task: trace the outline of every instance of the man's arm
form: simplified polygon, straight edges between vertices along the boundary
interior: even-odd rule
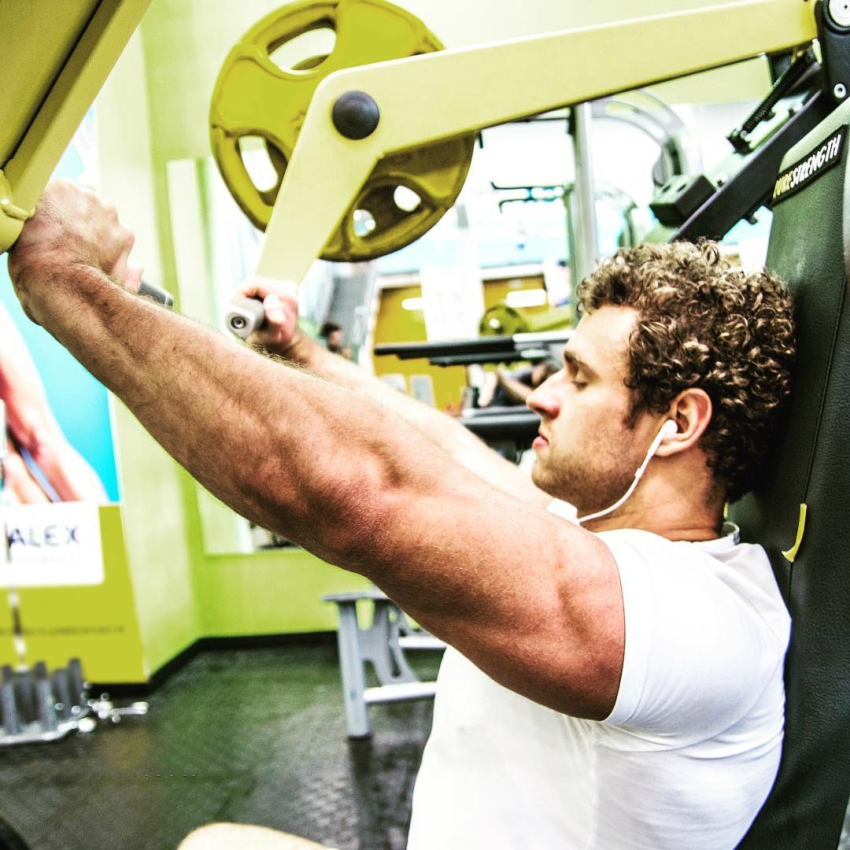
[[[253,333],[248,341],[259,350],[282,358],[305,368],[314,374],[338,385],[366,395],[399,414],[432,442],[446,451],[466,467],[496,487],[544,508],[552,499],[533,484],[528,474],[498,454],[454,418],[393,388],[350,361],[330,351],[316,340],[305,334],[298,327],[298,304],[294,284],[249,280],[237,292],[235,299],[257,298],[263,301],[266,319],[261,329]]]
[[[368,577],[424,626],[453,645],[498,682],[542,704],[579,716],[598,718],[608,715],[616,698],[624,651],[623,604],[616,567],[608,549],[593,535],[493,487],[463,467],[393,411],[356,392],[295,369],[288,369],[129,292],[117,282],[138,283],[139,273],[127,274],[127,258],[133,239],[91,195],[62,182],[49,188],[9,257],[9,269],[23,308],[119,397],[172,456],[213,493],[244,516],[291,539],[330,562]]]
[[[505,391],[508,397],[514,402],[518,404],[525,404],[532,391],[532,387],[520,381],[501,370],[497,374],[497,380],[499,384]]]

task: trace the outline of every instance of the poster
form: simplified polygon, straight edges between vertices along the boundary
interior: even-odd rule
[[[0,492],[6,502],[30,504],[39,502],[90,501],[101,503],[116,502],[120,499],[109,402],[106,390],[49,335],[25,316],[13,292],[6,265],[3,261],[0,265],[0,392],[4,403],[6,424],[6,485]],[[91,186],[96,183],[96,152],[94,144],[94,115],[90,110],[54,174]]]

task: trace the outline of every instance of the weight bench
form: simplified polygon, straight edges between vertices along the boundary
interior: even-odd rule
[[[792,635],[786,662],[786,732],[779,774],[769,798],[739,847],[743,850],[836,850],[850,794],[850,462],[847,425],[850,408],[850,300],[847,293],[850,262],[850,189],[846,147],[850,141],[850,102],[845,102],[785,155],[775,189],[767,268],[786,281],[794,295],[799,350],[786,426],[772,452],[768,479],[752,494],[730,508],[730,517],[740,525],[743,539],[761,543],[766,549],[792,617]]]
[[[436,682],[420,680],[407,661],[405,652],[415,650],[443,650],[446,644],[422,630],[413,628],[404,613],[397,605],[378,589],[327,595],[323,600],[337,604],[339,623],[337,635],[348,737],[361,738],[371,735],[368,708],[371,704],[431,698],[435,695]],[[370,626],[361,624],[358,609],[370,606],[372,614]],[[378,686],[367,686],[366,662],[370,663]]]

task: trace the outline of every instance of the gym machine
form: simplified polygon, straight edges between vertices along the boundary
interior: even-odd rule
[[[356,68],[341,68],[316,82],[309,105],[298,121],[298,139],[286,156],[278,185],[267,199],[266,239],[256,270],[256,277],[299,281],[314,258],[347,244],[351,259],[378,256],[382,246],[400,247],[420,233],[422,219],[438,220],[454,187],[441,195],[421,176],[396,172],[395,179],[418,195],[420,202],[409,211],[388,203],[388,192],[380,190],[386,164],[414,152],[423,158],[438,145],[462,140],[488,126],[593,100],[754,56],[790,54],[792,61],[758,111],[731,137],[735,152],[717,173],[677,179],[656,199],[657,239],[719,237],[770,200],[787,151],[806,145],[805,157],[818,156],[819,148],[805,144],[836,111],[845,122],[848,114],[850,6],[841,0],[742,2],[462,50],[427,52]],[[806,398],[787,439],[771,489],[735,511],[744,532],[764,541],[796,622],[787,666],[788,720],[782,763],[775,787],[740,847],[833,850],[839,841],[850,791],[850,750],[847,746],[850,710],[843,695],[847,684],[846,582],[842,577],[847,542],[838,534],[843,520],[820,503],[818,532],[813,526],[802,552],[807,501],[831,502],[847,473],[825,446],[826,468],[815,460],[815,450],[830,433],[830,421],[842,422],[840,386],[833,392]],[[800,240],[799,225],[791,225],[795,205],[809,215],[844,217],[843,166],[798,194],[781,212],[779,228]],[[803,356],[821,369],[815,382],[820,388],[835,364],[842,382],[844,356],[819,341],[818,311],[810,308]],[[840,293],[846,289],[846,253],[840,220],[824,249]],[[346,17],[379,4],[341,2],[334,7],[336,35],[345,45]],[[802,265],[793,243],[778,266],[789,279],[799,267],[817,275],[818,262]],[[814,282],[804,276],[794,287],[809,302]],[[785,97],[809,83],[808,93],[792,105],[785,105]],[[372,230],[357,231],[364,212],[371,214]],[[239,135],[236,122],[215,132]],[[797,463],[803,445],[808,472]],[[464,162],[454,159],[455,175],[463,171]],[[788,488],[787,466],[796,467]],[[811,50],[816,39],[820,60]],[[801,505],[798,523],[794,501]]]
[[[25,0],[9,0],[0,12],[0,34],[4,59],[3,78],[3,119],[0,123],[0,254],[13,245],[65,150],[149,5],[150,0],[83,0],[73,3],[52,4],[50,21],[33,22],[32,5]],[[34,61],[32,31],[38,31],[38,62]]]
[[[736,137],[737,170],[671,186],[657,213],[662,220],[657,239],[723,235],[730,225],[768,201],[784,154],[847,101],[850,76],[846,44],[850,26],[850,6],[841,0],[748,0],[462,49],[444,50],[417,20],[379,0],[334,0],[285,6],[283,30],[268,18],[252,31],[255,42],[234,50],[222,72],[212,110],[213,146],[231,188],[246,206],[256,193],[262,203],[252,205],[267,234],[255,273],[258,278],[300,281],[314,258],[365,259],[402,247],[425,232],[449,209],[462,185],[476,133],[483,128],[759,56],[791,55],[802,79],[810,70],[798,64],[817,40],[821,78],[816,91],[791,109],[771,100]],[[15,32],[31,26],[26,0],[3,4],[7,88],[6,107],[13,112],[0,128],[0,251],[12,246],[68,141],[142,14],[148,0],[110,0],[52,5],[56,19],[43,35],[55,50],[57,72],[25,80],[30,64],[15,52]],[[836,759],[823,771],[817,757],[825,751],[822,734],[816,747],[792,728],[777,785],[742,847],[835,848],[847,799],[850,771],[839,738],[847,733],[837,700],[817,717],[822,729],[834,732]],[[287,74],[270,62],[270,52],[297,33],[331,25],[337,36],[334,50]],[[260,194],[242,171],[240,135],[261,136],[278,171],[278,183]],[[399,204],[396,189],[403,186],[419,199]],[[830,665],[820,675],[842,677],[842,670]],[[789,689],[789,700],[801,698],[796,686]],[[800,81],[784,78],[790,89]]]
[[[267,235],[255,271],[257,277],[300,281],[314,258],[368,260],[407,245],[439,220],[457,197],[469,165],[476,132],[488,127],[764,54],[791,53],[800,63],[820,30],[825,85],[817,96],[784,112],[778,98],[765,111],[769,127],[757,134],[754,127],[741,135],[738,174],[703,178],[693,186],[669,187],[659,206],[666,231],[655,238],[721,236],[737,221],[749,215],[768,198],[782,153],[826,116],[847,95],[841,58],[842,17],[798,0],[756,0],[463,49],[435,50],[435,38],[412,15],[378,0],[340,0],[336,3],[294,3],[258,23],[228,55],[215,89],[211,111],[213,152],[234,198]],[[338,39],[331,53],[290,72],[280,69],[269,57],[285,41],[319,26],[332,26]],[[277,185],[260,191],[252,182],[240,153],[241,138],[260,137],[278,174]],[[396,201],[400,185],[419,200],[402,208]],[[234,332],[251,333],[242,315]],[[390,39],[397,39],[398,51],[388,58]],[[365,53],[373,64],[352,66]],[[758,167],[742,168],[747,159],[759,159]]]
[[[374,259],[408,245],[433,226],[456,201],[469,168],[477,133],[487,127],[571,105],[578,135],[582,128],[577,105],[671,78],[763,54],[790,54],[791,61],[759,108],[730,137],[734,150],[712,174],[673,174],[651,205],[659,223],[648,238],[653,241],[706,236],[717,239],[768,201],[783,152],[821,122],[846,95],[850,77],[842,29],[848,22],[842,4],[806,6],[801,2],[746,2],[463,50],[441,51],[437,37],[409,12],[379,0],[289,4],[260,21],[243,36],[225,60],[213,93],[210,117],[212,147],[219,169],[237,204],[266,237],[256,269],[256,276],[299,281],[315,258],[352,261]],[[513,334],[564,326],[566,316],[555,313],[542,328],[523,327],[521,318],[502,306],[483,318],[482,336],[500,335],[500,358],[519,358]],[[307,31],[331,26],[337,39],[329,55],[310,57],[287,71],[273,61],[273,53]],[[533,413],[511,411],[468,419],[469,427],[484,438],[533,437],[538,424]],[[438,365],[481,362],[477,340],[444,356],[441,345],[379,346],[374,353],[427,358]],[[249,300],[230,309],[225,321],[232,333],[245,338],[264,321],[261,303]],[[273,186],[256,186],[245,160],[251,150],[245,141],[260,142],[275,172]],[[510,85],[500,85],[498,97],[481,97],[503,79],[505,67],[510,69]],[[817,34],[824,64],[817,62],[810,43]],[[645,51],[645,44],[665,44],[665,50]],[[597,56],[617,57],[617,62],[593,62]],[[584,199],[585,219],[593,204]],[[809,96],[789,100],[803,90]]]
[[[806,0],[749,0],[462,49],[442,50],[439,40],[413,15],[382,0],[309,0],[290,4],[263,19],[244,36],[227,57],[215,87],[210,114],[212,148],[227,185],[248,217],[267,234],[256,270],[256,276],[299,281],[315,258],[352,261],[371,259],[399,249],[425,234],[454,203],[466,177],[477,132],[485,128],[762,55],[804,54],[817,37],[823,56],[823,91],[791,114],[767,116],[773,123],[766,132],[775,159],[847,96],[848,64],[841,56],[841,40],[850,23],[843,2],[811,3]],[[90,1],[59,10],[44,45],[48,69],[34,76],[24,54],[32,15],[25,0],[5,4],[2,16],[8,118],[0,129],[0,252],[12,245],[66,146],[147,7],[149,0]],[[724,218],[747,217],[770,193],[740,189],[748,208],[730,203],[729,173],[701,183],[664,207],[685,220],[669,226],[668,236],[721,235],[722,224],[698,224],[707,207],[733,208]],[[306,31],[331,27],[337,36],[329,55],[309,58],[299,67],[286,72],[272,61],[271,54]],[[278,176],[272,187],[256,187],[245,164],[245,139],[260,139]],[[754,127],[740,133],[741,159],[756,152]],[[409,191],[402,206],[397,189]]]

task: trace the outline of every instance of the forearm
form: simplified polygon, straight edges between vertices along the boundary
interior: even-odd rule
[[[153,437],[207,489],[242,515],[301,544],[328,561],[360,571],[355,554],[377,515],[376,501],[393,487],[387,482],[398,474],[388,455],[399,449],[401,437],[396,427],[383,425],[388,413],[354,398],[349,390],[333,386],[299,370],[283,368],[212,331],[124,291],[92,269],[65,270],[49,285],[50,297],[41,299],[38,321],[131,410]]]
[[[42,473],[57,497],[63,501],[91,500],[101,502],[106,501],[107,495],[103,485],[95,471],[67,440],[57,426],[49,431],[35,434],[29,445],[24,446],[35,464]]]
[[[291,346],[278,354],[285,360],[296,363],[319,377],[372,399],[401,417],[431,442],[487,482],[516,496],[541,503],[547,498],[531,483],[530,478],[495,452],[456,419],[397,390],[352,362],[329,351],[315,340],[299,332]]]
[[[34,479],[19,452],[11,441],[7,439],[6,455],[2,463],[2,482],[3,498],[10,503],[23,504],[39,504],[48,502],[47,495],[41,485]]]
[[[401,416],[435,444],[442,447],[463,460],[462,455],[483,452],[488,456],[493,452],[452,417],[403,393],[349,360],[331,352],[311,338],[301,335],[285,357],[316,375],[335,384],[355,391],[372,399]]]
[[[15,448],[29,456],[46,481],[55,496],[64,501],[90,500],[106,501],[106,492],[96,472],[68,441],[51,410],[41,384],[40,377],[34,368],[19,371],[13,366],[13,374],[7,374],[4,386],[8,430],[14,441]]]
[[[68,442],[51,409],[41,378],[24,339],[6,310],[2,308],[0,312],[0,395],[5,403],[7,429],[13,438],[15,450],[27,454],[42,473],[52,491],[62,500],[75,500],[88,499],[103,501],[106,497],[104,489],[95,472]],[[26,470],[21,457],[21,467]]]

